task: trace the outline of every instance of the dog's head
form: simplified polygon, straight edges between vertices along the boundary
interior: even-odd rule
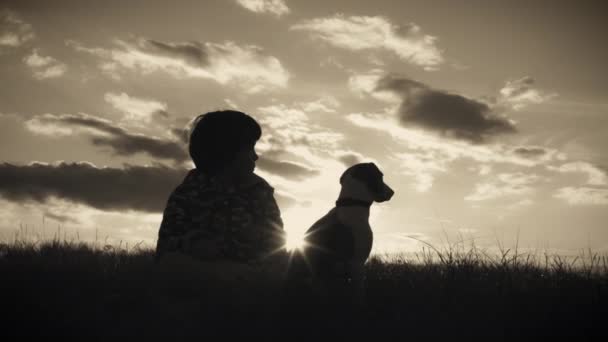
[[[394,191],[383,181],[383,174],[374,163],[359,163],[348,168],[342,175],[340,179],[340,184],[343,186],[350,186],[359,188],[364,193],[363,195],[376,202],[384,202],[390,200],[394,193]]]

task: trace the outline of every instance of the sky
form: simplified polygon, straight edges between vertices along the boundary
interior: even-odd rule
[[[297,237],[333,206],[340,189],[339,176],[349,166],[359,162],[375,162],[396,194],[389,202],[372,205],[370,223],[374,232],[374,253],[419,251],[423,246],[468,241],[489,249],[515,245],[532,250],[551,249],[566,253],[583,249],[608,250],[608,106],[605,68],[608,52],[602,32],[608,32],[605,7],[601,1],[325,1],[310,0],[102,1],[0,1],[0,238],[11,239],[27,226],[28,232],[48,237],[58,233],[73,238],[154,246],[167,197],[193,165],[187,152],[188,123],[199,114],[218,109],[236,109],[252,115],[262,126],[256,172],[273,185],[287,233]]]

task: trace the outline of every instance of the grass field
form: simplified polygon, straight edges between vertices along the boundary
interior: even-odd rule
[[[56,240],[41,243],[18,241],[0,244],[0,293],[3,310],[3,335],[77,337],[92,340],[108,340],[122,336],[146,339],[200,337],[215,335],[251,335],[292,337],[329,334],[367,336],[393,336],[418,340],[433,338],[489,337],[494,341],[526,337],[569,336],[579,341],[608,335],[608,257],[588,251],[573,259],[539,253],[526,255],[509,249],[493,255],[473,247],[436,249],[430,245],[419,253],[406,256],[374,257],[367,264],[367,301],[359,312],[317,310],[311,301],[287,299],[281,295],[282,266],[278,266],[271,277],[237,277],[219,266],[202,272],[159,266],[153,263],[153,251],[135,246],[130,249]]]

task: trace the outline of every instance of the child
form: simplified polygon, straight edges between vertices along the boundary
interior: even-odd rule
[[[196,167],[188,172],[184,179],[169,196],[159,231],[155,258],[157,262],[165,255],[178,253],[196,259],[206,261],[218,260],[242,262],[258,261],[283,252],[285,237],[280,212],[273,195],[274,190],[265,180],[254,173],[255,163],[258,157],[254,150],[255,144],[261,135],[261,128],[253,118],[242,112],[226,110],[201,114],[194,120],[189,143],[189,153]]]

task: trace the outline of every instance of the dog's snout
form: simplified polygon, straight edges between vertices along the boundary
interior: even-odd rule
[[[394,194],[394,192],[388,185],[384,184],[381,193],[379,194],[379,198],[375,201],[380,202],[384,202],[390,200]]]
[[[388,199],[392,198],[393,194],[394,196],[394,191],[389,187],[387,186]]]

